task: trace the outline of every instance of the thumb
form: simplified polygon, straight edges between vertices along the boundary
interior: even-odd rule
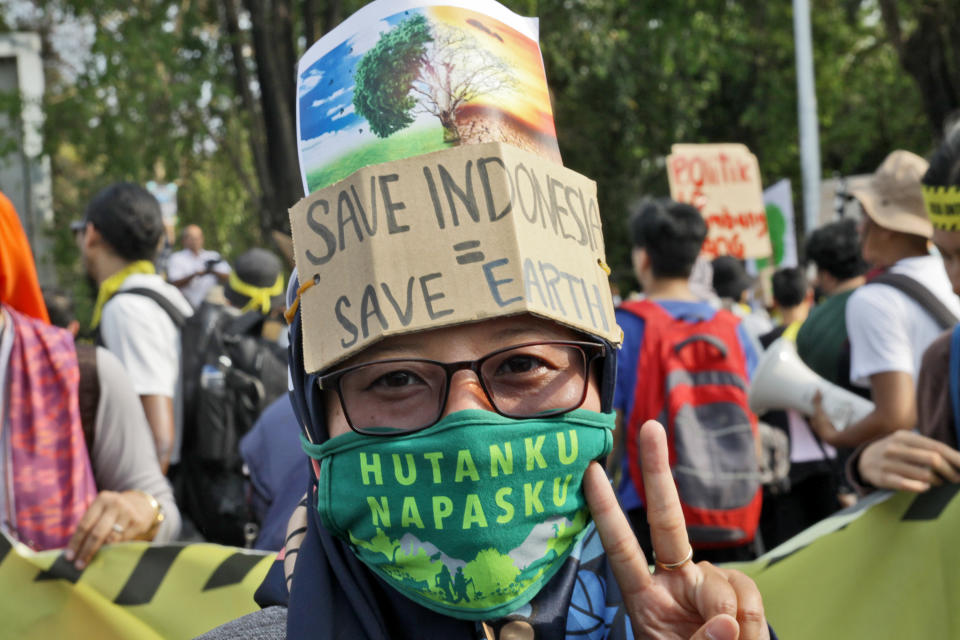
[[[739,636],[739,625],[736,619],[729,615],[725,614],[719,614],[707,621],[691,638],[691,640],[737,640]]]

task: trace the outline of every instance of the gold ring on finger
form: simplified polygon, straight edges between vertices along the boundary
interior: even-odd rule
[[[693,550],[691,545],[685,557],[680,561],[671,563],[663,562],[657,559],[656,551],[653,552],[653,556],[654,562],[657,568],[667,571],[675,571],[680,569],[692,560],[693,554]]]

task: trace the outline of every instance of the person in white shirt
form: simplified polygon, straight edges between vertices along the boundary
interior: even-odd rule
[[[170,465],[178,463],[182,429],[182,404],[180,396],[180,331],[174,320],[159,302],[144,294],[120,294],[131,289],[153,291],[166,301],[182,318],[192,316],[192,307],[177,288],[167,283],[157,274],[153,263],[163,232],[163,225],[159,205],[154,197],[141,186],[130,183],[117,183],[100,191],[86,208],[83,233],[79,239],[85,270],[98,286],[98,294],[91,326],[98,331],[100,342],[121,361],[141,402],[152,432],[161,469],[166,473]]]
[[[869,415],[838,432],[821,411],[811,418],[811,425],[823,440],[834,446],[853,447],[896,431],[915,428],[917,422],[916,381],[924,351],[944,329],[933,315],[912,297],[894,286],[877,282],[862,286],[851,295],[846,307],[846,322],[851,355],[850,379],[853,384],[869,388],[876,407]],[[955,316],[960,318],[960,300],[954,293],[940,256],[930,254],[927,245],[934,231],[924,207],[920,180],[929,166],[925,160],[907,151],[898,150],[891,153],[865,186],[852,191],[865,213],[861,225],[861,249],[865,261],[890,273],[904,275],[918,283]]]
[[[225,283],[232,269],[218,252],[204,249],[204,234],[198,225],[187,225],[182,232],[183,249],[170,255],[167,264],[167,278],[170,283],[179,288],[194,308],[198,308],[212,288],[218,283]]]

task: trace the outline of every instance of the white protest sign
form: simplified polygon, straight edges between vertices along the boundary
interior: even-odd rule
[[[345,178],[360,168],[468,144],[502,141],[560,163],[560,158],[546,78],[538,42],[538,20],[519,16],[491,0],[380,0],[362,8],[314,44],[300,60],[297,72],[297,118],[298,152],[305,194]]]
[[[157,199],[161,209],[161,214],[165,224],[170,224],[175,226],[177,219],[178,206],[177,199],[178,186],[175,182],[163,183],[159,183],[155,181],[148,181],[145,186],[148,191]]]
[[[763,197],[767,216],[767,220],[773,251],[774,264],[778,267],[796,267],[798,263],[797,246],[791,186],[790,179],[782,179],[763,191]]]
[[[667,162],[671,197],[677,201],[692,204],[698,208],[708,224],[708,236],[702,251],[711,258],[721,255],[731,255],[741,259],[771,256],[772,252],[762,194],[762,186],[757,159],[743,144],[674,144]]]
[[[361,169],[341,182],[311,194],[289,210],[300,282],[316,282],[301,296],[305,370],[311,372],[323,370],[387,336],[527,312],[620,343],[620,331],[615,322],[606,268],[595,182],[543,158],[497,142],[460,147]]]

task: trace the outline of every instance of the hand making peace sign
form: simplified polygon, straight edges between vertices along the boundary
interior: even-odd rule
[[[659,562],[654,574],[650,573],[648,563],[600,465],[592,462],[584,477],[584,489],[598,532],[622,594],[637,638],[715,640],[768,640],[770,636],[759,591],[752,580],[739,571],[719,568],[707,562],[687,563],[691,549],[675,484],[669,466],[667,443],[663,427],[655,421],[648,421],[640,429],[640,448],[647,513],[654,551]],[[674,569],[665,568],[672,564],[682,565]]]

